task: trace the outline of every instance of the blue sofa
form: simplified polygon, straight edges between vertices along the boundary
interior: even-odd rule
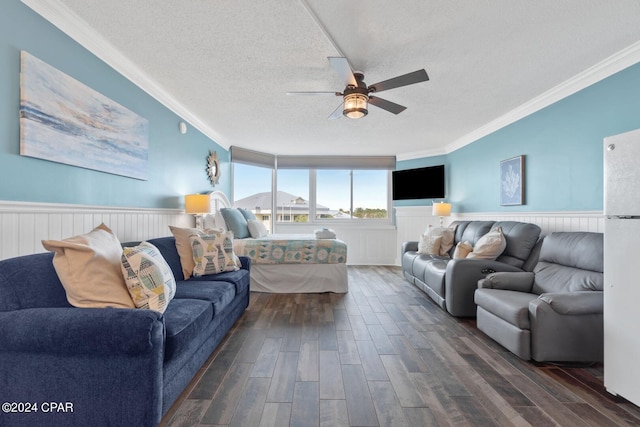
[[[158,423],[244,311],[249,303],[249,281],[250,259],[241,256],[241,270],[185,280],[173,236],[148,240],[158,248],[171,268],[176,280],[176,293],[163,314],[152,310],[112,308],[77,308],[70,305],[52,263],[53,253],[34,254],[0,261],[0,396],[11,406],[4,405],[0,414],[0,426],[44,425],[51,426],[154,426]]]

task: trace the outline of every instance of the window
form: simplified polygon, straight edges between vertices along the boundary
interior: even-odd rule
[[[388,194],[387,189],[389,177],[389,172],[385,170],[353,170],[353,217],[363,219],[388,219]]]
[[[271,232],[272,198],[272,169],[268,168],[239,163],[234,163],[233,168],[233,194],[234,206],[246,209],[254,213],[258,219],[262,221],[269,232]]]
[[[234,205],[248,209],[255,213],[258,218],[262,218],[269,231],[272,223],[303,223],[345,220],[375,220],[390,221],[389,210],[391,206],[390,187],[391,172],[395,167],[395,156],[279,156],[231,147],[231,157],[233,165],[233,193]],[[275,170],[275,188],[271,188]]]
[[[388,201],[387,192],[388,170],[338,170],[324,169],[317,171],[317,182],[316,186],[317,192],[316,219],[388,219],[387,205]]]
[[[338,218],[343,219],[351,217],[351,170],[341,170],[323,169],[317,171],[316,189],[316,219],[334,219]]]
[[[279,169],[277,172],[277,213],[276,220],[279,222],[309,222],[310,205],[309,192],[309,170],[303,169]]]

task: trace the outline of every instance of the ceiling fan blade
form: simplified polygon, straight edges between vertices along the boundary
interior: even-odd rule
[[[394,114],[398,114],[405,110],[406,107],[386,100],[378,97],[369,96],[369,104],[371,104]]]
[[[285,94],[296,96],[300,95],[304,96],[309,95],[328,95],[341,96],[342,94],[338,92],[324,91],[296,91],[292,92],[288,92]]]
[[[343,114],[343,103],[341,103],[330,115],[328,118],[328,120],[332,120],[339,119]]]
[[[414,72],[403,75],[370,85],[368,88],[376,92],[379,92],[391,89],[430,80],[425,70],[423,69]]]
[[[357,86],[357,81],[355,77],[347,59],[343,57],[328,57],[329,62],[342,80],[346,85]]]

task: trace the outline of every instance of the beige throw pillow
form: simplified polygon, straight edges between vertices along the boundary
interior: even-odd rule
[[[473,250],[473,248],[470,242],[466,241],[464,242],[459,242],[456,246],[455,251],[454,249],[453,259],[463,259],[467,257],[469,253]]]
[[[435,227],[429,226],[425,233],[421,237],[419,244],[418,252],[423,253],[428,253],[434,255],[446,256],[453,246],[454,238],[454,229],[445,227]],[[439,249],[432,252],[421,252],[421,243],[428,245],[433,243],[433,239],[438,237],[440,237],[440,245]]]
[[[442,236],[435,236],[424,233],[421,237],[418,247],[418,253],[424,254],[435,255],[439,255],[440,251]]]
[[[176,246],[179,256],[185,281],[187,280],[192,276],[195,265],[190,238],[193,235],[202,235],[214,233],[220,231],[217,229],[209,229],[201,230],[194,228],[183,228],[172,226],[169,227],[176,241]]]
[[[485,259],[494,260],[506,249],[506,241],[501,227],[496,227],[495,229],[490,231],[479,239],[474,247],[472,252],[467,255],[467,258]]]
[[[123,252],[120,242],[113,232],[106,225],[102,224],[85,235],[76,236],[61,241],[51,240],[42,240],[45,249],[54,252],[53,264],[58,276],[64,287],[69,303],[76,307],[101,307],[136,308],[129,294],[121,269],[121,256]]]

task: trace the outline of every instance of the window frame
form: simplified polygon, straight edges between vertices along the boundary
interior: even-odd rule
[[[276,156],[265,154],[266,161],[259,157],[262,154],[232,147],[232,175],[233,173],[233,163],[243,163],[263,167],[268,166],[272,167],[272,181],[271,185],[272,201],[272,206],[277,206],[278,178],[278,169],[304,169],[309,171],[309,216],[308,221],[299,223],[284,221],[277,221],[277,214],[272,214],[271,221],[272,231],[278,225],[323,225],[342,224],[393,225],[392,172],[395,168],[395,157],[383,156],[372,156],[368,157],[356,156]],[[342,218],[320,219],[316,218],[317,210],[317,172],[320,169],[349,170],[349,191],[350,197],[349,218]],[[354,174],[355,170],[386,170],[386,202],[387,218],[357,218],[353,217],[354,203]],[[234,153],[238,153],[238,158],[234,160]],[[232,181],[232,196],[234,191],[234,185]],[[256,158],[260,158],[258,162],[254,162]],[[247,155],[247,159],[242,158]]]

